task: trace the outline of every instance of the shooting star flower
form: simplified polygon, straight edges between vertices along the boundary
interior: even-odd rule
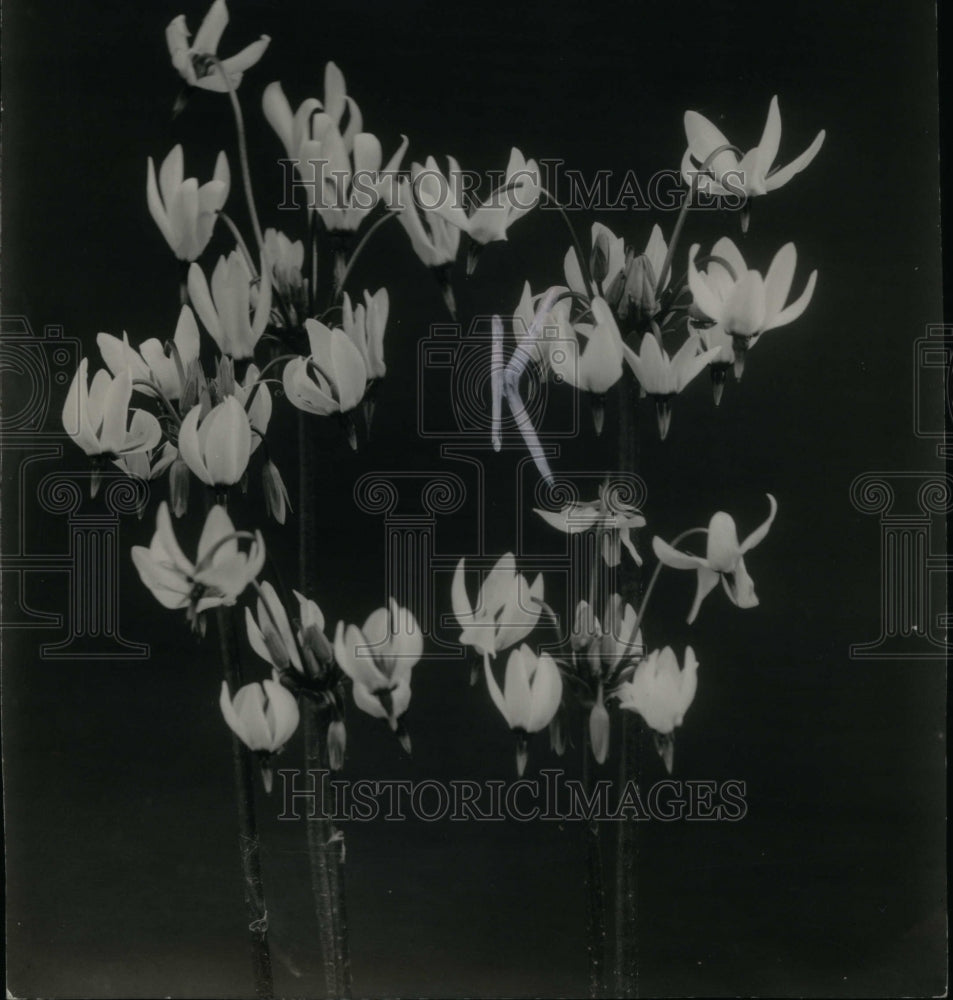
[[[279,752],[293,735],[299,725],[299,711],[295,697],[275,680],[267,679],[261,682],[244,685],[236,693],[233,699],[230,695],[227,682],[223,680],[219,703],[225,721],[234,734],[251,750],[258,754],[265,790],[270,793],[272,785],[270,757]]]

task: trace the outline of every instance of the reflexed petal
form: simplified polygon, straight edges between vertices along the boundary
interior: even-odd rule
[[[543,652],[539,657],[531,688],[531,706],[525,729],[531,733],[539,731],[547,726],[557,712],[562,696],[562,678],[555,662],[548,652]]]
[[[503,695],[507,710],[507,718],[511,728],[528,729],[532,704],[528,670],[530,659],[535,660],[535,656],[526,645],[511,651],[505,670]]]
[[[806,150],[792,161],[769,176],[764,183],[767,191],[775,190],[781,187],[809,165],[817,155],[824,141],[826,133],[823,129],[815,138],[807,150]]]
[[[697,587],[693,604],[687,619],[687,624],[692,624],[696,618],[702,602],[707,595],[716,587],[719,579],[719,574],[713,570],[706,567],[699,567],[697,571]]]
[[[800,317],[810,303],[815,289],[817,278],[817,271],[815,270],[810,275],[806,286],[800,297],[777,314],[765,329],[775,329],[788,324]]]
[[[769,501],[770,511],[769,515],[765,521],[746,538],[739,548],[739,550],[742,554],[748,552],[760,543],[766,536],[776,516],[778,507],[776,500],[772,494],[766,494]]]

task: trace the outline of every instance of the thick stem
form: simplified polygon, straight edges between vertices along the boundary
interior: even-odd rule
[[[268,917],[263,883],[260,845],[254,808],[254,771],[250,752],[238,738],[232,735],[232,762],[238,809],[239,840],[246,911],[252,954],[256,993],[259,1000],[270,1000],[274,995],[273,981],[268,936]],[[221,660],[230,692],[234,694],[241,685],[238,639],[231,608],[219,607],[216,612]]]
[[[589,969],[589,996],[594,999],[606,996],[605,964],[606,944],[606,903],[605,878],[599,820],[594,816],[587,824],[585,832],[586,875],[587,881],[587,946]],[[582,740],[582,768],[584,789],[587,799],[591,794],[591,765],[592,751],[589,730],[588,718],[584,712]]]
[[[614,995],[619,998],[636,996],[638,979],[637,919],[637,829],[635,821],[621,821],[617,827],[614,913],[615,917],[614,980]],[[638,394],[634,380],[625,373],[619,383],[618,401],[619,409],[617,466],[620,473],[636,474],[639,466]],[[620,712],[622,731],[618,794],[622,795],[628,781],[637,779],[639,766],[637,717],[631,712]],[[619,568],[619,593],[625,603],[638,606],[641,583],[639,571],[632,563],[624,561]]]
[[[345,845],[343,831],[336,830],[325,809],[307,819],[307,838],[312,887],[318,921],[327,992],[330,998],[349,998],[351,994],[351,977],[347,925],[344,871]],[[308,415],[302,411],[298,415],[299,437],[299,559],[300,589],[307,597],[313,593],[316,577],[317,520],[316,516],[317,462],[314,438]],[[302,701],[303,725],[306,749],[306,766],[310,772],[326,770],[328,758],[326,750],[327,719],[322,717],[321,708],[309,697]],[[325,775],[321,803],[327,803],[327,783]]]

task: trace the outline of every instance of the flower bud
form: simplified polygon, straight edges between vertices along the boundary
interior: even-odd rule
[[[592,279],[601,286],[608,274],[610,247],[609,236],[605,229],[600,229],[593,245],[590,257],[590,271]]]
[[[343,768],[346,745],[346,728],[343,720],[337,719],[329,724],[327,736],[329,767],[337,771]]]
[[[176,517],[181,517],[187,512],[190,481],[190,474],[188,466],[181,457],[176,457],[169,470],[170,503],[172,511]]]
[[[623,272],[611,285],[607,297],[620,321],[630,317],[638,326],[651,318],[658,312],[659,306],[654,293],[657,280],[652,263],[646,254],[642,254],[637,257],[630,250]]]
[[[280,524],[285,524],[287,510],[291,508],[289,495],[280,473],[273,461],[269,457],[262,469],[262,480],[266,511],[271,516]]]

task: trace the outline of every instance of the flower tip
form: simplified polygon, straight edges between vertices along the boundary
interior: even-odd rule
[[[713,396],[715,407],[720,406],[725,386],[725,382],[714,382],[712,387],[713,391]]]
[[[591,405],[593,421],[596,436],[601,436],[604,427],[605,411],[605,396],[592,396],[592,401]]]
[[[260,768],[265,793],[270,795],[273,787],[273,773],[269,759],[261,761]]]

